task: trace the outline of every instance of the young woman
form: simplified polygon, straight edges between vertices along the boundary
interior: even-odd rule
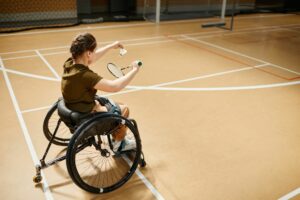
[[[139,70],[139,67],[136,61],[132,62],[132,69],[124,76],[114,80],[105,79],[91,70],[89,66],[100,58],[111,49],[123,48],[123,45],[117,41],[113,43],[97,49],[97,43],[95,37],[89,33],[85,33],[77,36],[72,42],[70,49],[72,57],[66,60],[64,64],[64,70],[62,78],[61,87],[62,94],[66,105],[69,109],[78,112],[86,113],[89,112],[107,112],[110,107],[101,104],[100,99],[96,100],[95,96],[98,90],[109,92],[117,92],[121,90],[130,83]],[[120,126],[118,131],[113,135],[114,145],[114,150],[121,150],[123,151],[135,148],[135,142],[127,139],[125,139],[126,131],[125,127]],[[129,117],[129,110],[127,106],[122,104],[116,104],[112,101],[108,100],[111,105],[118,108],[123,117]]]

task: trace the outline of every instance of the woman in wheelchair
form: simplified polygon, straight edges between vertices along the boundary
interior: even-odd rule
[[[112,112],[113,110],[122,115],[123,117],[128,118],[129,114],[129,108],[125,105],[115,103],[111,100],[103,98],[95,97],[97,90],[108,92],[117,92],[121,90],[130,83],[139,70],[139,67],[136,62],[132,62],[132,70],[122,77],[114,80],[105,79],[90,69],[90,66],[103,56],[107,52],[112,49],[123,48],[123,45],[117,41],[113,43],[97,49],[97,43],[95,37],[89,33],[85,33],[77,36],[72,42],[70,49],[72,57],[66,60],[63,66],[64,70],[61,83],[61,88],[62,94],[66,107],[73,111],[82,113],[97,112]],[[114,151],[124,151],[134,149],[136,145],[134,141],[126,138],[126,127],[121,125],[117,128],[119,129],[113,135],[113,147]]]
[[[136,121],[133,119],[128,119],[129,114],[129,110],[126,105],[114,103],[111,99],[96,96],[97,90],[108,92],[115,92],[119,91],[129,84],[140,69],[136,62],[132,62],[132,70],[122,77],[114,80],[108,80],[103,78],[91,70],[90,66],[105,54],[109,49],[124,48],[118,41],[98,49],[96,49],[97,45],[96,40],[93,35],[86,33],[77,36],[73,41],[71,45],[70,50],[72,57],[66,60],[64,64],[64,70],[61,83],[61,89],[63,98],[54,103],[47,113],[43,123],[43,131],[49,143],[41,160],[36,166],[36,175],[32,178],[35,183],[41,182],[42,178],[41,170],[66,159],[67,170],[74,183],[81,188],[92,193],[106,193],[114,190],[120,187],[127,182],[134,173],[138,165],[142,167],[146,166],[140,138]],[[46,162],[46,157],[52,144],[67,146],[66,155],[60,156],[50,161]]]

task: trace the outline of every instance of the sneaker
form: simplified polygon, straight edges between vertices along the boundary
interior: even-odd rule
[[[133,140],[132,140],[125,138],[124,140],[120,141],[115,141],[113,145],[113,151],[116,152],[127,151],[132,150],[136,148],[136,142]]]

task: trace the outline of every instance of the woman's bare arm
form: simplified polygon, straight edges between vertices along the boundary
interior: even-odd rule
[[[117,40],[116,42],[109,44],[100,48],[96,50],[95,55],[95,56],[92,63],[94,63],[111,49],[124,48],[122,44],[118,41]]]
[[[127,86],[131,81],[137,73],[139,71],[139,67],[136,61],[132,63],[133,69],[130,71],[125,75],[124,76],[114,80],[102,79],[94,86],[95,89],[100,90],[106,92],[117,92],[121,90]]]

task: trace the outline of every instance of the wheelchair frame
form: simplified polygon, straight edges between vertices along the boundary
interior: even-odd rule
[[[93,116],[85,121],[77,127],[68,144],[67,154],[53,159],[47,162],[45,161],[51,146],[54,142],[59,128],[62,122],[61,116],[57,121],[55,129],[50,139],[46,137],[49,141],[45,151],[39,164],[35,166],[36,174],[33,178],[34,183],[38,183],[42,181],[41,170],[53,165],[61,161],[66,160],[67,167],[69,174],[74,182],[80,187],[88,192],[97,193],[104,193],[112,191],[120,187],[128,181],[135,171],[138,164],[142,167],[146,166],[140,138],[136,121],[133,119],[128,119],[116,114],[108,113],[95,113]],[[75,159],[76,155],[87,147],[91,147],[95,147],[95,150],[100,152],[100,156],[106,158],[113,157],[114,159],[118,157],[126,156],[125,160],[130,168],[118,182],[112,185],[97,188],[84,181],[85,177],[81,177],[77,168]],[[136,140],[136,149],[134,150],[119,152],[114,152],[111,139],[111,135],[116,129],[116,127],[112,127],[106,132],[89,133],[89,129],[95,129],[102,124],[98,123],[102,120],[110,120],[126,126],[133,134]],[[49,110],[46,116],[53,114],[55,109],[57,110],[59,99]],[[107,138],[107,149],[102,147],[103,143],[101,137]],[[127,156],[132,154],[135,156],[133,162],[128,161]],[[81,144],[80,137],[85,143]],[[57,145],[66,146],[65,143]],[[44,135],[45,133],[45,121],[44,123]],[[99,139],[97,144],[95,137]]]

